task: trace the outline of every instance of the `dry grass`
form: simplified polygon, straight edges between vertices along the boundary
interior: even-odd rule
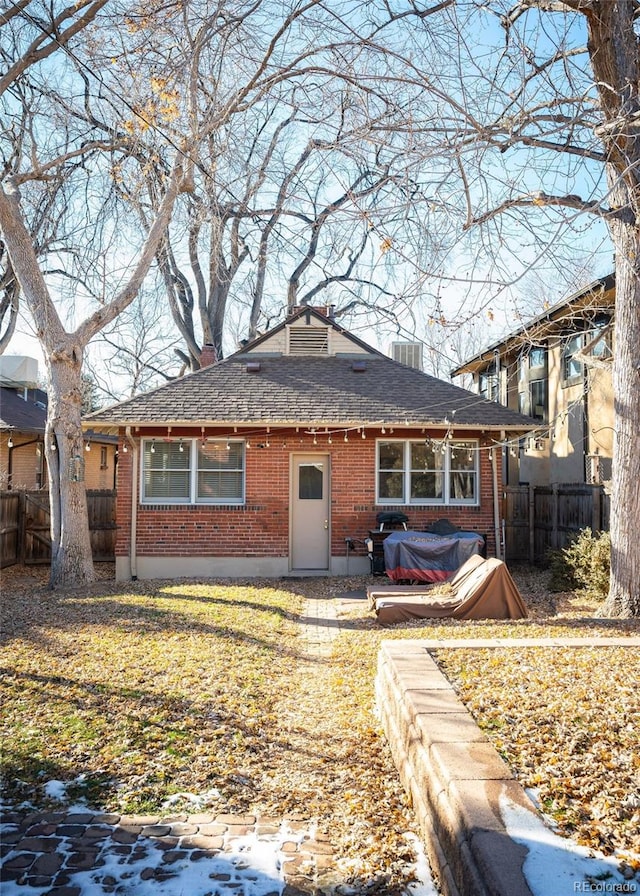
[[[405,883],[410,850],[405,836],[413,822],[373,711],[373,679],[379,642],[386,637],[417,637],[416,626],[380,630],[362,601],[338,600],[340,629],[330,657],[319,656],[310,651],[299,620],[305,596],[332,597],[366,585],[370,578],[225,582],[136,582],[123,587],[105,579],[86,593],[52,594],[15,568],[4,573],[2,671],[5,696],[2,734],[6,798],[45,806],[43,783],[52,778],[73,782],[70,796],[82,796],[110,811],[157,810],[165,800],[180,793],[206,794],[207,806],[218,811],[256,811],[280,817],[315,818],[337,847],[343,872],[369,892],[397,893]],[[500,738],[499,748],[519,772],[539,773],[546,780],[528,781],[539,789],[578,772],[580,755],[589,759],[592,780],[606,780],[597,763],[616,762],[618,788],[610,796],[618,805],[639,772],[627,759],[638,729],[637,693],[626,686],[635,670],[608,655],[606,667],[579,690],[589,709],[588,735],[598,741],[598,750],[585,747],[568,720],[552,724],[562,700],[547,698],[561,687],[570,666],[538,664],[536,675],[545,696],[548,727],[533,738],[531,709],[518,691],[522,658],[504,650],[502,665],[481,666],[489,660],[465,657],[461,669],[450,669],[470,703],[487,704],[495,715],[487,717]],[[516,623],[431,622],[420,626],[426,637],[466,637],[638,633],[638,623],[594,619],[593,610],[571,595],[550,596],[539,574],[522,569],[517,578],[532,619]],[[597,835],[601,846],[632,850],[638,817],[606,815],[610,839]],[[553,756],[573,757],[574,762],[557,775],[549,774]],[[551,810],[555,793],[544,790],[544,803]],[[605,674],[615,661],[617,679]],[[571,664],[575,654],[558,651]],[[584,799],[584,812],[595,811]],[[620,723],[614,738],[613,717]]]

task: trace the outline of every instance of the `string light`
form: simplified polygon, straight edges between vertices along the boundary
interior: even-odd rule
[[[86,452],[90,452],[91,450],[91,446],[90,441],[87,441],[85,445],[85,450]]]
[[[152,442],[150,449],[150,453],[155,453],[155,439],[153,439]]]

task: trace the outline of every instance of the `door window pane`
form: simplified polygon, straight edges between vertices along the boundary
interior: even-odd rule
[[[323,496],[323,464],[318,463],[312,464],[301,464],[298,469],[299,477],[299,482],[298,497],[302,500],[322,500]]]

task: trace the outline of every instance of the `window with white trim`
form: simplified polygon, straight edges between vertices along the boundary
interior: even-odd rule
[[[197,443],[197,486],[196,501],[200,503],[210,502],[228,504],[244,502],[244,443],[237,441],[216,440]]]
[[[141,455],[142,470],[141,481],[141,503],[210,504],[244,504],[245,477],[244,442],[239,440],[214,439],[200,440],[150,440],[143,440]]]
[[[376,501],[380,504],[437,504],[445,505],[464,504],[477,504],[479,500],[478,475],[478,442],[473,440],[418,441],[390,440],[378,440],[377,445],[377,490]]]

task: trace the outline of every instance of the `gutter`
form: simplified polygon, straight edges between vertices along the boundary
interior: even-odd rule
[[[131,426],[125,427],[125,437],[126,441],[131,448],[132,458],[132,478],[131,501],[131,520],[130,543],[129,555],[130,565],[130,572],[132,581],[137,581],[137,504],[138,482],[139,463],[138,454],[138,445],[131,435]]]

